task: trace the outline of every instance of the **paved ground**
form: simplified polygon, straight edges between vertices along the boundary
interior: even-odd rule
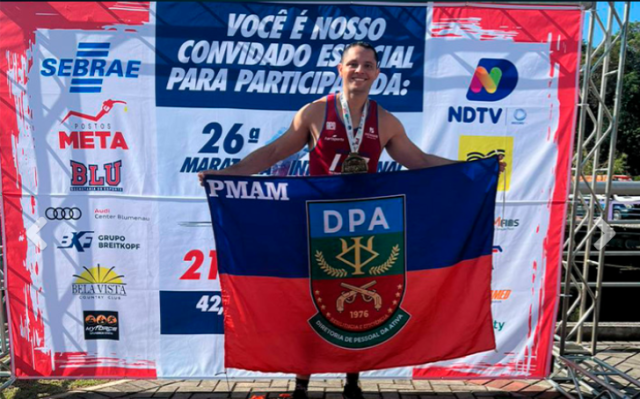
[[[85,390],[69,392],[51,398],[80,399],[132,398],[205,399],[270,399],[287,398],[293,387],[293,380],[277,379],[279,380],[168,380],[123,380],[89,388]],[[525,397],[540,399],[551,399],[564,397],[545,380],[488,380],[462,381],[440,380],[382,380],[362,379],[361,383],[366,399],[479,399]],[[603,344],[597,357],[602,360],[635,378],[640,380],[640,342],[618,342]],[[331,380],[311,380],[310,385],[310,399],[342,399],[343,380],[333,379]],[[640,390],[630,390],[630,396],[640,393]],[[562,385],[570,391],[571,385]]]

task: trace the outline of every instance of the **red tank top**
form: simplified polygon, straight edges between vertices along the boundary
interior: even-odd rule
[[[340,174],[343,162],[351,151],[345,126],[339,116],[336,101],[336,96],[333,92],[326,97],[326,114],[324,123],[316,144],[309,156],[309,172],[311,176],[335,174]],[[376,101],[370,100],[367,118],[365,122],[363,138],[358,153],[368,159],[368,173],[376,173],[379,159],[382,151],[378,131],[378,109]],[[354,125],[359,125],[359,121],[353,121]]]

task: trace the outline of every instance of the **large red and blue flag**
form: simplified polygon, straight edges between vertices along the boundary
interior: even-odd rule
[[[205,186],[212,215],[224,307],[225,366],[257,371],[302,373],[351,372],[421,364],[459,357],[495,348],[491,311],[491,284],[494,213],[498,172],[498,158],[481,160],[419,170],[373,174],[294,178],[218,176],[207,176]]]

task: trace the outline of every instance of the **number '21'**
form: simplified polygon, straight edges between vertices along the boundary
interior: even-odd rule
[[[180,280],[200,280],[201,278],[200,267],[203,265],[205,258],[203,251],[197,250],[190,250],[185,256],[183,260],[186,262],[192,262],[191,266],[187,270],[180,278]],[[217,279],[218,269],[216,251],[210,249],[209,254],[210,261],[209,265],[208,280],[213,280]]]

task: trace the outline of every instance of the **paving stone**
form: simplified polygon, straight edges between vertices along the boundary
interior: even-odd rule
[[[360,386],[363,391],[370,392],[377,392],[379,389],[379,385],[375,383],[366,382],[362,382],[361,381]]]
[[[419,399],[419,396],[415,394],[405,394],[401,392],[400,395],[402,399]]]
[[[413,385],[415,388],[422,389],[432,389],[432,386],[430,381],[424,380],[415,380],[413,381]]]
[[[390,384],[386,383],[388,384],[378,384],[378,388],[381,390],[396,390],[407,387],[403,385],[394,384]]]
[[[411,379],[395,379],[392,381],[396,384],[407,385],[412,385],[412,383]]]
[[[274,379],[273,381],[272,379],[270,386],[274,388],[282,388],[286,390],[290,381],[291,380],[283,379]]]
[[[467,383],[470,383],[480,385],[484,385],[493,380],[490,379],[476,379],[472,380],[467,380]]]
[[[180,385],[178,389],[178,392],[190,392],[197,393],[208,392],[212,392],[214,391],[213,387],[208,387],[190,386],[186,386]]]
[[[486,386],[494,388],[500,389],[505,386],[511,383],[511,380],[494,380],[485,385]]]
[[[166,392],[175,392],[178,388],[181,385],[177,384],[170,384],[157,388],[159,389],[155,392],[157,393]]]
[[[530,384],[529,384],[525,382],[517,381],[513,381],[501,388],[503,389],[503,390],[511,392],[518,392],[523,390],[527,388]]]
[[[309,386],[308,388],[308,392],[325,392],[326,387],[316,386]]]
[[[344,399],[341,393],[326,393],[325,398],[326,399]]]
[[[454,386],[451,386],[451,389],[455,391],[470,392],[487,391],[487,387],[480,385],[458,385]]]
[[[211,387],[212,389],[216,387],[219,383],[222,383],[222,380],[201,380],[198,385],[199,386],[204,386]]]

